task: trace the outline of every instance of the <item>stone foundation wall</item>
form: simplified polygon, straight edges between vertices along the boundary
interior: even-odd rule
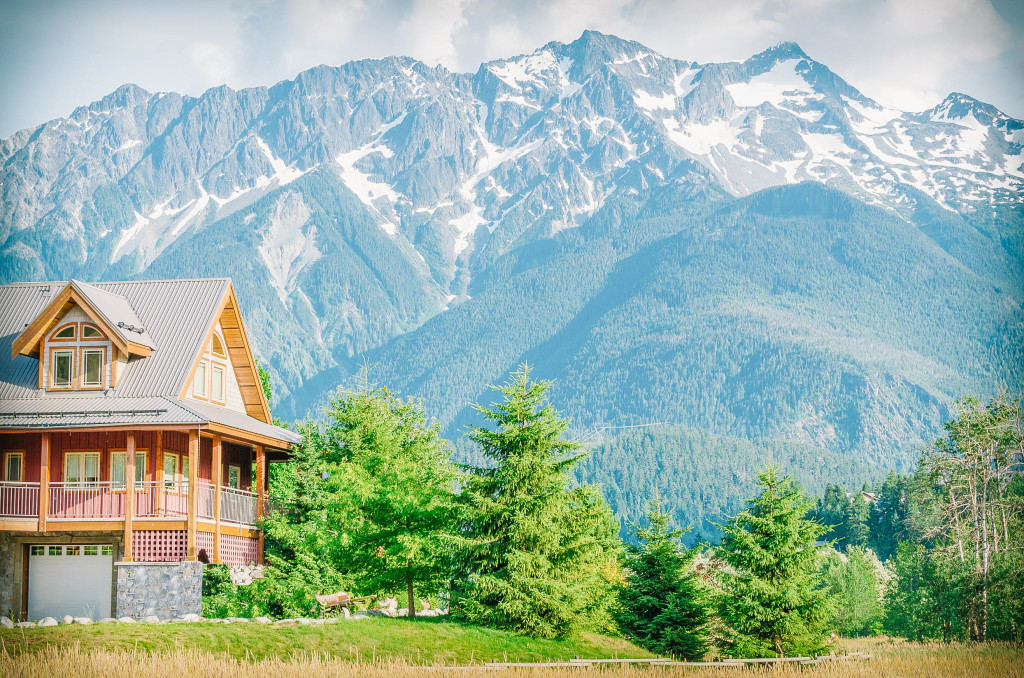
[[[22,546],[14,542],[9,534],[0,532],[0,617],[10,617],[12,613],[20,615],[20,602],[15,597],[20,587],[16,587],[16,564],[21,563],[17,553]]]
[[[130,617],[138,619],[154,616],[164,619],[172,619],[191,614],[202,615],[202,583],[203,563],[194,561],[167,563],[141,562],[120,562],[115,565],[117,572],[116,597],[116,617]]]

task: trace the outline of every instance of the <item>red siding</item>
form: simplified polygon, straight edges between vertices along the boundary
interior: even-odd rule
[[[24,482],[38,482],[40,469],[40,453],[41,433],[11,433],[9,434],[0,434],[0,451],[13,450],[21,450],[25,451],[24,466]]]

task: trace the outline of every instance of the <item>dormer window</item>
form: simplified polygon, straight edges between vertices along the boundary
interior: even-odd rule
[[[56,340],[74,340],[76,337],[76,324],[72,324],[58,330],[53,337]]]
[[[193,380],[192,393],[193,397],[222,405],[226,404],[228,358],[223,339],[219,333],[215,331],[205,349],[202,357],[198,364]]]
[[[95,349],[85,349],[82,351],[83,361],[83,387],[90,388],[102,388],[104,384],[104,361],[105,349],[101,348]]]
[[[51,388],[56,389],[70,389],[74,387],[73,379],[75,350],[71,349],[52,350],[51,373]]]
[[[102,340],[106,338],[100,330],[91,325],[83,324],[82,331],[82,339],[97,339]]]
[[[211,353],[216,357],[227,359],[227,356],[223,346],[223,342],[217,334],[214,334],[211,341]]]

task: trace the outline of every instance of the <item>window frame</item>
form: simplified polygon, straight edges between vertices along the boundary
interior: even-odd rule
[[[77,341],[79,336],[78,323],[76,322],[70,322],[60,326],[50,333],[50,341],[59,342],[73,342]],[[58,337],[59,334],[70,328],[72,331],[72,337]]]
[[[194,398],[202,400],[209,400],[209,388],[210,362],[208,358],[203,357],[197,365],[195,373],[193,377],[192,394]],[[203,391],[199,392],[196,387],[201,383]],[[198,379],[201,367],[203,374],[203,379]]]
[[[226,404],[226,380],[226,376],[227,372],[226,365],[218,362],[211,361],[210,368],[210,381],[209,398],[210,402],[223,405]],[[214,386],[217,381],[215,375],[219,373],[220,398],[214,396]]]
[[[3,476],[1,480],[4,482],[15,482],[20,483],[24,482],[25,472],[25,450],[5,450],[2,455],[3,459]],[[19,477],[16,479],[8,477],[10,460],[15,458],[19,458]]]
[[[98,450],[69,450],[64,452],[62,460],[62,476],[66,489],[86,489],[96,485],[102,481],[102,451]],[[96,468],[96,480],[80,480],[74,481],[68,480],[68,470],[69,466],[68,461],[70,457],[77,457],[81,458],[80,471],[84,477],[85,471],[85,460],[89,457],[94,457],[97,459]]]
[[[80,325],[80,333],[81,341],[105,341],[109,339],[107,337],[99,327],[92,323],[81,322]],[[86,330],[92,330],[96,332],[98,336],[86,336]]]
[[[119,481],[115,480],[114,473],[114,463],[115,457],[119,458],[124,457],[124,468],[126,471],[127,454],[127,450],[123,449],[112,449],[109,451],[108,470],[108,478],[111,486],[111,490],[117,492],[122,492],[126,491],[126,477]],[[144,449],[136,449],[136,477],[135,481],[136,487],[136,491],[140,492],[144,490],[144,486],[139,485],[146,482],[148,459],[148,450]],[[140,455],[142,458],[142,462],[140,466]]]
[[[241,490],[241,465],[230,464],[226,466],[226,478],[225,487],[233,489]],[[232,470],[236,472],[237,482],[236,486],[231,484],[231,474]]]
[[[80,390],[104,390],[106,383],[106,347],[83,347],[80,349],[81,377]],[[87,380],[87,354],[97,354],[100,356],[99,375],[99,379],[98,383],[90,384]]]
[[[76,360],[78,351],[74,348],[52,347],[50,350],[50,357],[48,369],[49,375],[49,390],[62,391],[76,390],[77,382]],[[56,363],[58,356],[69,355],[70,357],[69,378],[68,385],[58,385],[55,380],[56,370]]]

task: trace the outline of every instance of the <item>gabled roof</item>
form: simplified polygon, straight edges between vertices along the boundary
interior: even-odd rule
[[[61,422],[78,427],[101,426],[112,421],[110,412],[121,412],[127,423],[150,415],[130,415],[139,399],[161,398],[169,404],[159,421],[186,424],[197,422],[216,423],[293,443],[296,434],[272,425],[229,278],[209,279],[82,283],[78,281],[0,285],[0,428],[11,428],[15,419],[32,428],[54,427]],[[39,361],[15,346],[30,330],[43,336],[50,321],[38,321],[53,311],[54,323],[76,302],[98,322],[114,342],[134,345],[136,351],[119,369],[117,386],[104,392],[50,392],[38,387]],[[181,401],[212,330],[223,317],[227,322],[224,333],[240,387],[252,395],[246,400],[247,415],[216,406],[198,407]],[[86,413],[38,420],[33,427],[25,414],[61,411]]]

